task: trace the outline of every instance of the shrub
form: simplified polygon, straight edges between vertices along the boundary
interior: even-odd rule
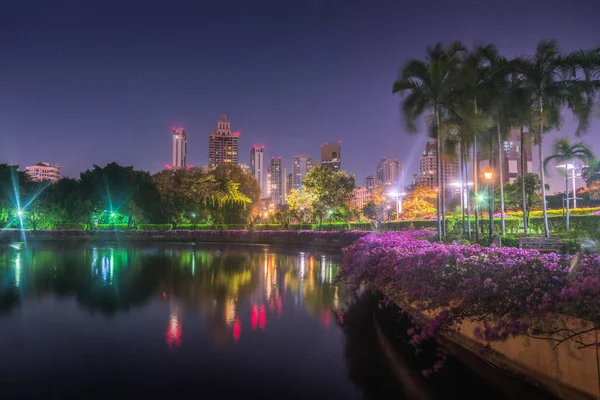
[[[213,226],[209,224],[179,224],[177,227],[178,230],[209,230],[213,229]]]
[[[364,231],[368,231],[373,230],[373,226],[371,223],[367,222],[368,223],[350,223],[350,229],[353,230]]]
[[[54,230],[79,230],[84,231],[82,230],[87,230],[88,226],[87,224],[75,223],[58,223],[54,225]]]
[[[343,222],[333,222],[331,223],[324,223],[319,226],[319,224],[313,224],[312,228],[313,230],[328,231],[336,231],[338,232],[345,231],[349,230],[348,226],[349,225]]]
[[[173,226],[172,224],[138,224],[138,230],[149,230],[164,231],[168,231],[172,230]]]
[[[568,339],[577,336],[577,332],[564,329],[564,320],[552,316],[563,314],[589,321],[596,330],[600,327],[600,255],[583,255],[577,272],[570,274],[571,256],[512,248],[483,248],[479,246],[448,245],[421,240],[411,232],[399,233],[367,234],[343,250],[342,266],[338,279],[346,279],[351,290],[358,291],[367,283],[383,291],[393,299],[408,303],[419,313],[429,313],[432,318],[409,329],[412,344],[419,344],[446,331],[459,331],[465,321],[480,321],[474,330],[475,337],[486,342],[501,341],[523,334],[531,336]],[[582,346],[595,346],[598,340],[592,337]],[[590,328],[583,324],[576,328],[582,332]]]
[[[97,229],[101,231],[125,231],[129,229],[129,228],[127,224],[97,224]]]
[[[519,244],[520,238],[515,236],[509,235],[504,235],[506,236],[501,236],[501,245],[504,247],[509,247],[518,248]]]
[[[256,224],[253,229],[262,231],[265,230],[281,230],[283,229],[281,225],[277,224]]]

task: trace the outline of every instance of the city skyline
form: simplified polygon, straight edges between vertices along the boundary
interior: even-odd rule
[[[20,38],[0,43],[7,57],[0,63],[0,161],[25,167],[43,160],[61,164],[63,176],[76,177],[84,170],[113,161],[155,173],[171,161],[169,127],[182,126],[187,130],[188,165],[206,165],[207,136],[221,112],[229,114],[242,133],[240,144],[243,158],[252,143],[264,143],[269,154],[289,161],[296,152],[317,156],[318,146],[326,140],[341,139],[344,145],[344,169],[356,175],[357,183],[373,173],[373,166],[384,156],[396,158],[404,163],[406,178],[418,171],[418,157],[427,139],[424,124],[420,120],[418,135],[408,136],[400,111],[400,97],[391,95],[391,86],[404,62],[413,57],[424,58],[426,46],[457,39],[470,48],[477,44],[494,43],[506,58],[533,52],[538,41],[556,37],[562,51],[596,47],[600,42],[600,31],[595,20],[600,4],[589,0],[576,0],[569,8],[536,0],[487,5],[464,0],[451,4],[434,0],[435,13],[428,22],[434,28],[416,36],[423,22],[423,5],[381,1],[371,4],[356,0],[283,3],[261,0],[262,7],[244,2],[201,4],[183,1],[166,8],[152,0],[146,2],[143,11],[133,3],[107,1],[92,15],[83,4],[44,4],[38,13],[32,13],[29,0],[10,3],[0,17],[4,37]],[[545,141],[544,153],[548,153],[554,139],[565,135],[574,140],[576,121],[566,112],[560,133],[551,133]],[[587,134],[581,138],[600,152],[600,123],[594,118]],[[552,192],[562,189],[562,179],[556,171],[549,176]],[[270,36],[264,28],[267,24],[280,34]],[[537,170],[537,150],[533,152],[533,167]],[[398,25],[396,15],[405,15],[404,23]],[[171,29],[171,20],[177,20],[180,29]]]

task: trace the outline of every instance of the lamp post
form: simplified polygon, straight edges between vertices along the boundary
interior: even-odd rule
[[[489,168],[483,171],[483,175],[484,179],[487,183],[488,190],[489,220],[489,230],[490,244],[493,237],[493,233],[494,228],[493,223],[493,195],[492,191],[493,173],[493,169]]]
[[[396,218],[398,221],[399,217],[399,214],[402,213],[402,197],[407,193],[400,193],[396,191],[392,191],[392,192],[387,193],[387,196],[394,198],[395,198],[396,202]]]

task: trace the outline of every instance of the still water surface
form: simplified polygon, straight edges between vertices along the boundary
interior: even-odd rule
[[[448,367],[426,381],[420,371],[432,361],[419,361],[408,342],[406,318],[392,309],[378,307],[378,299],[366,295],[348,305],[344,286],[333,282],[339,270],[340,253],[289,247],[169,244],[137,245],[41,244],[0,244],[0,395],[2,399],[25,398],[89,398],[314,399],[410,399],[485,398],[489,400],[512,398],[547,398],[516,381],[507,393],[505,382],[491,384],[472,369],[449,357]],[[401,382],[383,353],[372,323],[375,310],[385,322],[386,331],[406,364]],[[343,326],[338,323],[337,310],[345,309]]]
[[[361,398],[360,392],[348,378],[343,351],[343,334],[336,323],[333,311],[344,304],[344,289],[332,282],[339,269],[339,254],[269,247],[164,245],[141,246],[95,245],[13,245],[0,247],[0,381],[3,392],[28,396],[68,396],[77,394],[83,397],[132,394],[205,397],[234,395],[243,397],[276,398],[332,395],[337,398]]]

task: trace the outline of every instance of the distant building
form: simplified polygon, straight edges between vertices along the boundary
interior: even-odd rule
[[[361,187],[353,189],[353,197],[351,201],[352,207],[362,210],[366,204],[371,200],[372,194],[366,187]]]
[[[286,194],[286,198],[290,193],[293,188],[294,190],[293,183],[293,174],[291,173],[287,173],[286,176],[286,188],[285,192]]]
[[[40,162],[32,166],[26,166],[26,174],[29,176],[31,180],[38,181],[49,181],[56,182],[61,179],[60,170],[60,165],[56,165],[52,166],[49,162]]]
[[[182,127],[178,128],[172,127],[173,146],[172,163],[172,168],[184,168],[188,165],[186,163],[187,149],[187,136],[186,132]]]
[[[282,161],[281,156],[277,158],[273,157],[270,162],[268,170],[269,183],[270,187],[270,196],[272,203],[277,205],[281,205],[285,204],[285,172],[282,165]]]
[[[363,187],[365,188],[371,193],[378,187],[382,185],[382,181],[380,179],[375,176],[371,175],[369,175],[364,179],[363,183]]]
[[[314,164],[313,157],[307,154],[298,154],[293,157],[292,168],[292,177],[291,188],[301,191],[302,187],[303,180],[307,173]]]
[[[503,143],[502,152],[502,166],[503,184],[509,183],[513,183],[517,177],[521,175],[521,151],[524,150],[525,160],[525,173],[529,173],[533,172],[532,154],[533,150],[533,146],[531,142],[527,141],[523,149],[521,149],[520,133],[520,129],[512,129],[507,138]],[[478,151],[478,166],[480,171],[480,175],[490,166],[489,161],[490,156],[489,151]],[[492,167],[494,174],[494,183],[497,187],[500,179],[498,164],[498,149],[495,145],[492,157]]]
[[[385,157],[377,164],[377,178],[381,181],[383,185],[389,188],[393,188],[400,191],[404,190],[404,182],[403,175],[404,171],[403,164],[397,160],[389,159]]]
[[[424,150],[419,159],[420,173],[418,179],[418,183],[422,184],[430,188],[437,188],[437,163],[436,156],[437,152],[436,141],[428,141]],[[452,160],[450,161],[445,161],[442,167],[442,171],[446,187],[450,188],[450,184],[459,181],[460,175],[459,164],[457,160]]]
[[[261,189],[261,198],[267,198],[269,192],[267,188],[266,177],[264,166],[264,146],[259,146],[255,145],[251,148],[250,155],[250,163],[251,173],[253,177],[257,180]]]
[[[321,165],[330,167],[335,171],[341,171],[341,140],[336,143],[326,143],[321,146]]]
[[[239,142],[240,132],[232,132],[230,128],[230,123],[225,115],[223,115],[217,124],[217,128],[212,131],[209,138],[209,167],[212,168],[223,165],[238,165],[239,161]]]

